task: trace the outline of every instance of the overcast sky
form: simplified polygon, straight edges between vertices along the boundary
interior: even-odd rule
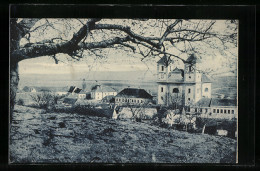
[[[66,55],[62,54],[57,55],[57,58],[62,60],[59,64],[55,64],[54,60],[50,57],[41,57],[32,59],[24,60],[19,63],[19,71],[21,75],[26,74],[64,74],[93,71],[142,71],[149,70],[153,72],[157,70],[156,63],[160,58],[159,56],[142,61],[141,60],[141,56],[137,54],[133,54],[129,55],[125,51],[112,49],[104,50],[104,58],[100,59],[93,56],[87,56],[84,60],[75,62],[71,62],[66,60],[63,60]],[[229,69],[221,66],[224,64],[229,62],[223,55],[216,52],[214,52],[215,56],[211,58],[210,57],[205,61],[202,60],[202,68],[217,68],[222,67],[223,72],[224,71]],[[224,21],[218,21],[217,25],[215,29],[222,29]],[[179,61],[178,67],[183,69],[183,63]],[[178,54],[185,59],[188,57],[184,54]],[[237,51],[237,49],[234,50]]]

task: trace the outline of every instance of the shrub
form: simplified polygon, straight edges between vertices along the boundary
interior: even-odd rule
[[[41,92],[43,93],[39,93],[35,95],[31,95],[32,100],[35,102],[36,106],[42,109],[48,109],[49,106],[53,105],[54,101],[53,95],[51,93],[47,92]]]

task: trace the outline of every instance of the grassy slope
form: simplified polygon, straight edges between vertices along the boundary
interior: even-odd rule
[[[182,132],[152,126],[147,123],[138,123],[125,120],[114,120],[107,118],[95,117],[73,114],[60,114],[52,113],[44,114],[44,111],[22,106],[15,106],[14,121],[11,125],[10,140],[10,161],[14,163],[72,163],[76,162],[83,163],[97,162],[110,163],[144,163],[148,162],[169,163],[206,163],[235,162],[235,155],[236,141],[226,137],[220,137]]]

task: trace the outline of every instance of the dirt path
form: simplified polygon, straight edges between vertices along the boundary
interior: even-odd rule
[[[161,128],[144,123],[139,123],[126,120],[113,120],[108,118],[92,117],[75,114],[60,114],[54,113],[44,114],[44,111],[22,106],[15,106],[14,120],[11,125],[10,140],[10,161],[14,163],[90,163],[94,162],[111,163],[145,163],[149,162],[164,163],[206,163],[235,162],[235,157],[236,141],[226,137],[218,137],[209,135],[193,134]]]

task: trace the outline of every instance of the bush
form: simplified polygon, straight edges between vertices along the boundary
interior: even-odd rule
[[[110,109],[97,109],[90,105],[75,105],[70,108],[66,108],[54,109],[54,112],[63,113],[75,113],[85,115],[92,116],[105,117],[109,117],[109,114],[112,115],[112,110]]]
[[[51,93],[47,92],[41,92],[43,93],[39,93],[35,95],[31,95],[32,100],[35,102],[36,106],[42,109],[49,109],[47,108],[54,104],[54,97]]]
[[[18,105],[24,105],[24,100],[23,99],[19,99],[17,102]]]

